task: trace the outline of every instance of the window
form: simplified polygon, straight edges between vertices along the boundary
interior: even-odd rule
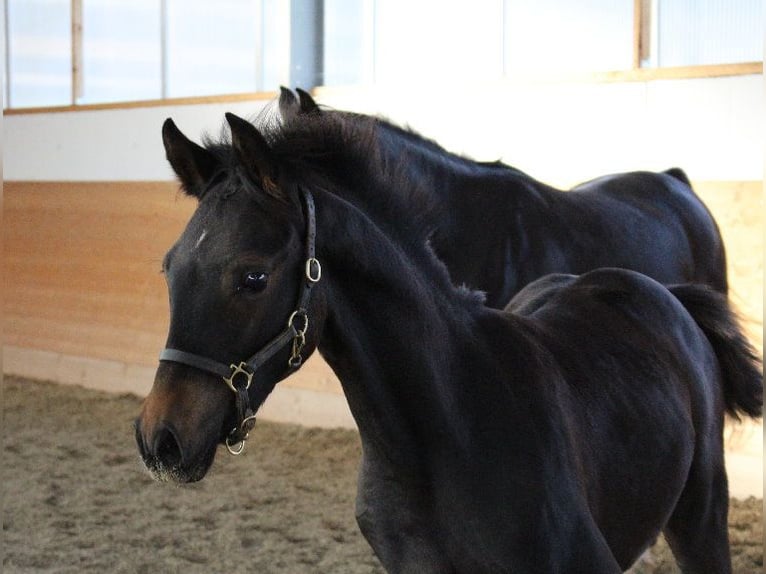
[[[763,39],[762,30],[764,0],[583,0],[485,0],[481,2],[440,2],[436,0],[325,0],[325,32],[324,85],[359,83],[394,84],[428,84],[448,87],[458,82],[490,81],[505,77],[552,76],[575,73],[624,72],[656,68],[762,62]],[[646,78],[651,76],[645,73],[631,77]]]
[[[4,107],[59,106],[248,92],[275,88],[290,81],[291,28],[291,3],[283,0],[90,0],[9,0],[5,5],[7,90],[4,94]],[[291,50],[296,49],[304,35],[297,33]],[[321,4],[314,0],[304,0],[304,4]],[[302,65],[298,62],[292,65],[299,70]]]
[[[655,0],[647,6],[656,36],[645,59],[646,65],[661,67],[725,64],[760,60],[763,56],[763,0]]]
[[[162,36],[159,0],[82,0],[82,68],[81,87],[76,94],[76,103],[86,103],[155,99],[161,97],[162,67],[160,57]]]
[[[260,1],[250,0],[168,0],[167,5],[167,96],[171,97],[249,92],[258,90],[259,60],[256,56],[262,45],[261,29],[262,15],[259,9]]]
[[[324,0],[324,36],[323,40],[324,64],[324,84],[329,85],[349,85],[373,82],[374,36],[374,12],[375,4],[373,0]]]
[[[438,0],[386,0],[375,3],[375,42],[374,79],[376,83],[429,84],[445,88],[460,82],[502,78],[503,38],[502,21],[503,9],[502,2],[445,2]]]
[[[8,99],[6,105],[34,106],[65,105],[71,103],[72,93],[70,0],[6,0],[7,53]]]
[[[632,67],[633,49],[632,45],[634,6],[632,1],[596,0],[580,0],[576,2],[561,0],[505,0],[506,7],[504,28],[506,37],[505,54],[506,74],[535,74],[539,73],[626,70]]]
[[[317,85],[381,84],[431,86],[449,90],[450,86],[529,76],[594,75],[603,78],[647,78],[667,68],[746,63],[742,68],[727,66],[727,73],[762,73],[764,0],[483,0],[475,2],[445,2],[438,0],[141,0],[5,0],[6,58],[4,107],[54,106],[273,91],[283,84],[309,89]]]

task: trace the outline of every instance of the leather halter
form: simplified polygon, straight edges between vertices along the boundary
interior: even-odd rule
[[[231,454],[237,455],[242,452],[249,432],[255,424],[255,417],[248,392],[254,375],[257,370],[291,341],[292,349],[284,377],[299,368],[303,360],[301,352],[305,344],[305,336],[309,323],[307,310],[313,285],[321,279],[321,266],[315,255],[316,227],[315,207],[313,197],[309,191],[302,190],[306,214],[306,257],[303,284],[296,307],[289,317],[285,329],[267,343],[248,359],[237,364],[226,364],[204,356],[172,348],[165,348],[161,352],[158,360],[180,363],[221,377],[226,385],[236,394],[236,405],[238,424],[230,433],[225,441],[227,448]]]

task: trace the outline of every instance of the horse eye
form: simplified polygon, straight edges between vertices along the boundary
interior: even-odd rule
[[[253,292],[261,292],[266,288],[268,281],[268,274],[263,272],[247,272],[244,276],[242,286],[246,289]]]

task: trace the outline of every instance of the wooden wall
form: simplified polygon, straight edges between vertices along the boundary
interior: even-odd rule
[[[180,194],[173,182],[4,182],[3,234],[5,295],[3,372],[114,391],[147,394],[151,385],[159,351],[164,345],[168,321],[167,295],[163,279],[159,272],[162,256],[180,234],[196,203]],[[702,182],[694,184],[719,221],[728,250],[732,299],[747,318],[749,335],[763,349],[763,262],[764,218],[761,182]],[[328,427],[355,426],[335,375],[316,354],[300,371],[279,385],[259,413],[265,419]],[[759,495],[762,491],[762,426],[749,424],[727,426],[727,462],[732,496]]]
[[[750,338],[762,353],[764,336],[763,322],[764,296],[763,286],[764,278],[764,234],[766,229],[764,215],[764,192],[763,183],[759,181],[749,182],[694,182],[694,188],[712,212],[721,230],[727,251],[727,262],[730,290],[730,299],[744,319],[746,329]]]
[[[167,306],[163,279],[159,273],[162,256],[175,239],[193,210],[194,203],[178,195],[172,183],[16,183],[5,183],[4,216],[5,277],[7,282],[5,316],[6,342],[12,345],[50,350],[65,354],[151,365],[167,325]]]
[[[181,233],[197,202],[184,196],[173,182],[5,182],[3,207],[5,372],[80,384],[108,390],[129,391],[144,395],[150,388],[159,350],[163,349],[169,321],[166,286],[160,272],[162,256]],[[331,370],[318,358],[314,358],[285,383],[289,386],[339,394],[341,389]]]
[[[114,377],[125,376],[121,368],[143,367],[138,376],[148,378],[164,343],[168,322],[167,296],[163,278],[159,273],[162,256],[181,232],[196,203],[182,194],[172,182],[5,182],[3,226],[5,297],[5,343],[12,350],[29,349],[51,354],[58,359],[77,357],[111,364]],[[720,223],[728,249],[732,298],[747,317],[749,333],[762,350],[763,340],[763,238],[764,220],[761,182],[700,182],[695,185]],[[316,358],[286,384],[320,392],[340,393],[339,385],[330,369]],[[56,372],[39,367],[41,374],[57,380]],[[152,381],[147,380],[132,391],[144,393]],[[102,380],[97,386],[110,389],[110,381]],[[114,389],[126,390],[125,385],[115,384]]]

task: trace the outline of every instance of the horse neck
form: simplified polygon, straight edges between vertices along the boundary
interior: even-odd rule
[[[395,165],[403,165],[412,176],[427,179],[431,189],[445,199],[449,199],[463,190],[475,190],[474,185],[485,185],[489,182],[497,183],[501,182],[504,189],[515,188],[522,190],[531,185],[535,186],[538,182],[520,170],[499,162],[478,162],[469,158],[447,151],[438,144],[419,135],[384,121],[377,123],[378,139],[381,151],[386,159]]]
[[[436,262],[431,270],[427,263],[416,265],[403,247],[395,243],[372,221],[350,204],[324,192],[317,200],[318,234],[317,245],[318,255],[325,270],[322,287],[327,307],[325,324],[320,335],[319,350],[338,376],[366,447],[374,445],[402,467],[417,466],[417,443],[447,424],[449,392],[444,384],[451,379],[450,358],[456,356],[459,348],[468,344],[471,333],[471,304],[450,286],[445,272],[441,273]]]

